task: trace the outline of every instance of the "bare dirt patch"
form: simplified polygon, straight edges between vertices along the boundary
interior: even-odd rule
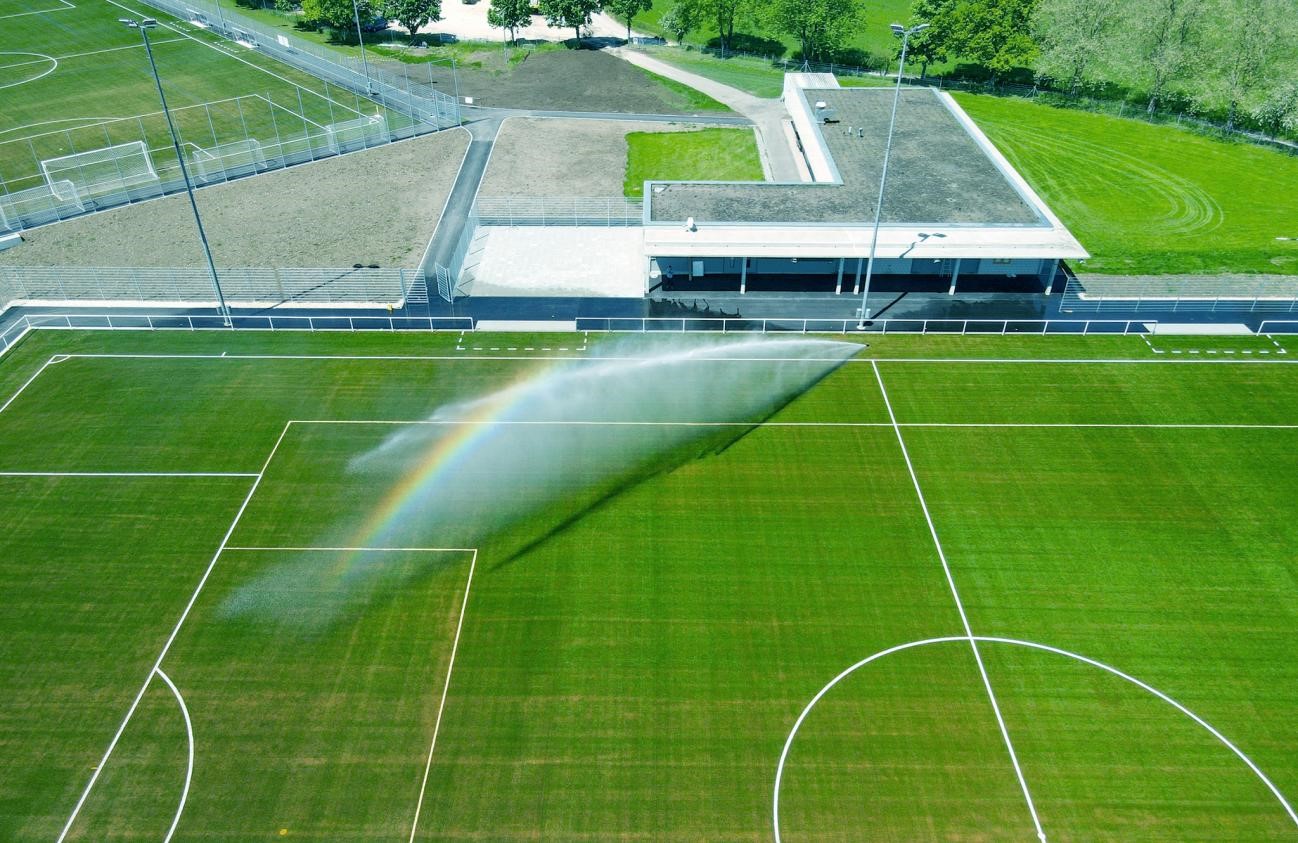
[[[468,132],[451,130],[206,188],[195,194],[218,267],[341,267],[361,263],[415,268],[431,238],[468,146]],[[198,266],[204,262],[188,200],[181,194],[82,217],[24,232],[24,244],[0,253],[0,265],[49,266]]]
[[[511,118],[503,124],[480,190],[482,198],[547,196],[622,197],[628,154],[627,134],[634,132],[677,132],[698,129],[698,125],[685,122],[606,121],[550,118]]]
[[[462,58],[458,68],[460,94],[473,97],[476,106],[567,111],[661,114],[719,114],[717,110],[699,110],[687,97],[657,81],[643,70],[611,54],[596,50],[566,50],[531,53],[523,60],[506,63],[500,48],[488,48]],[[405,70],[395,61],[382,61],[384,67],[397,73],[409,72],[416,79],[429,79],[447,94],[454,89],[449,64],[421,65]]]

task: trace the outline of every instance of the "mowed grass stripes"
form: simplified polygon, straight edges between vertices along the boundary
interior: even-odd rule
[[[404,422],[570,362],[457,354],[454,337],[36,332],[0,362],[4,399],[55,353],[203,353],[207,358],[72,358],[50,365],[0,417],[0,470],[259,470],[282,432],[283,439],[162,666],[185,699],[196,737],[194,776],[175,839],[408,839],[457,630],[457,653],[416,839],[772,839],[775,768],[793,722],[822,687],[847,666],[892,647],[943,637],[878,659],[842,681],[811,710],[789,752],[780,798],[783,840],[1024,839],[1034,829],[870,364],[849,361],[759,425],[633,478],[614,493],[583,476],[532,513],[486,533],[475,563],[469,552],[300,550],[367,541],[372,513],[394,479],[350,467]],[[1173,697],[1223,732],[1289,797],[1298,790],[1294,616],[1293,429],[1169,429],[1146,424],[1286,424],[1295,422],[1291,364],[967,362],[971,357],[1155,358],[1141,339],[878,337],[862,355],[960,357],[964,362],[882,362],[879,369],[974,632],[1059,647],[1124,671]],[[47,840],[55,837],[251,486],[252,478],[38,478],[0,478],[4,669],[0,762],[25,774],[0,779],[0,837]],[[1051,652],[986,641],[979,646],[1044,828],[1051,838],[1269,839],[1295,832],[1282,804],[1235,754],[1181,712],[1112,673]],[[77,839],[161,839],[179,807],[188,742],[176,697],[155,677],[73,829]],[[402,546],[439,548],[438,535],[415,522],[401,529]],[[1119,424],[1127,427],[948,427],[943,424]],[[330,354],[333,359],[252,359],[241,354]],[[612,338],[592,343],[591,356],[629,351]],[[706,361],[723,372],[773,363]],[[521,462],[528,456],[526,433],[513,438]],[[663,417],[649,406],[633,413],[640,422]]]

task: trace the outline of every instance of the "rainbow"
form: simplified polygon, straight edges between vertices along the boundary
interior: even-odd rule
[[[504,418],[530,394],[531,390],[515,384],[471,405],[471,413],[444,423],[451,433],[442,437],[391,487],[354,534],[347,547],[368,548],[403,517],[420,492],[441,480],[451,477],[473,452],[495,432],[495,423]],[[348,565],[356,555],[353,551],[343,562]]]

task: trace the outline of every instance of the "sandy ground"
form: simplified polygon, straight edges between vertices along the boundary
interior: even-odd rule
[[[442,19],[419,29],[420,33],[435,33],[452,34],[461,40],[501,40],[506,34],[503,30],[490,27],[487,23],[487,12],[490,4],[484,0],[471,4],[464,3],[459,0],[446,0],[441,8]],[[564,41],[575,36],[572,28],[555,28],[547,26],[543,16],[534,15],[532,25],[516,30],[516,37],[520,39],[558,41]],[[592,16],[592,25],[583,29],[583,37],[626,38],[626,27],[606,14],[598,13]],[[642,35],[632,29],[633,35]]]
[[[694,130],[700,126],[684,122],[658,123],[627,121],[601,121],[551,118],[510,118],[503,123],[478,195],[485,197],[622,197],[628,154],[626,135],[631,132],[665,132]]]
[[[201,189],[195,194],[218,267],[345,267],[356,263],[416,267],[430,239],[470,141],[466,130],[449,131]],[[187,198],[182,194],[81,217],[28,231],[21,246],[0,252],[0,265],[55,266],[198,266],[204,262]]]
[[[646,273],[643,230],[636,228],[490,227],[480,229],[483,240],[481,262],[472,270],[473,282],[468,291],[471,296],[550,296],[639,298],[644,295]]]

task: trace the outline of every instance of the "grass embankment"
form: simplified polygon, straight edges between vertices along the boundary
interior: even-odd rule
[[[1298,274],[1298,158],[1249,144],[1223,141],[1181,128],[1039,105],[1020,100],[957,93],[959,102],[1095,257],[1084,265],[1086,271],[1116,274],[1147,274],[1244,272]]]
[[[628,160],[623,192],[629,197],[641,197],[645,180],[701,180],[760,181],[764,178],[760,155],[753,132],[749,129],[714,128],[690,132],[652,133],[634,132],[627,135]]]

